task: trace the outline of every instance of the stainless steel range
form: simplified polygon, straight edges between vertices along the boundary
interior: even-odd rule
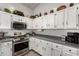
[[[24,52],[29,50],[29,39],[25,37],[16,37],[18,38],[14,39],[14,54],[17,55],[22,54]]]

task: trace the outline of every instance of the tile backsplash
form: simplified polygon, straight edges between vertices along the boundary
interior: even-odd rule
[[[21,33],[21,35],[22,35],[31,31],[32,30],[16,30],[4,29],[0,29],[0,32],[6,32],[6,34],[4,35],[9,36],[13,36],[15,32],[17,33]]]
[[[28,33],[32,31],[33,31],[38,34],[49,35],[54,36],[52,35],[58,36],[67,35],[67,32],[79,32],[79,30],[51,30],[53,29],[45,30],[16,30],[4,29],[0,29],[0,32],[6,32],[6,36],[13,36],[15,32],[18,33],[22,32],[21,33],[22,35],[26,33]]]
[[[52,30],[48,29],[50,30],[42,30],[44,31],[38,30],[34,30],[35,33],[40,34],[47,35],[51,35],[52,36],[53,35],[58,36],[67,35],[67,32],[79,32],[79,30],[54,30],[50,29]]]

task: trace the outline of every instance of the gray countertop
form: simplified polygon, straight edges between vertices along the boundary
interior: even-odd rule
[[[64,45],[65,46],[74,47],[75,48],[79,48],[79,44],[76,44],[67,42],[60,40],[63,38],[55,36],[51,36],[39,35],[34,35],[36,36],[31,36],[42,40],[44,40],[55,43]]]
[[[13,40],[10,38],[6,39],[2,39],[1,38],[0,43],[11,41]]]
[[[30,36],[33,37],[37,38],[43,40],[44,40],[55,43],[64,45],[65,46],[74,47],[75,48],[79,48],[79,44],[75,44],[67,42],[63,42],[61,39],[63,38],[57,36],[53,36],[41,35],[36,35],[34,36]],[[0,39],[0,43],[4,42],[11,41],[14,39],[9,37],[7,38],[8,37],[5,38],[1,40]]]

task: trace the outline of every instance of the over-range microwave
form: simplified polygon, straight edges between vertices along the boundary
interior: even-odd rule
[[[23,30],[27,28],[27,25],[26,24],[22,22],[17,22],[15,21],[11,23],[11,25],[12,29],[21,30]]]

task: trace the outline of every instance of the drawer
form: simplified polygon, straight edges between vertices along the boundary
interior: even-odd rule
[[[62,45],[54,43],[53,44],[53,49],[62,49]]]
[[[63,55],[64,56],[76,56],[78,55],[74,54],[64,52]]]
[[[69,47],[67,46],[63,46],[63,52],[71,53],[72,54],[77,54],[77,49],[75,48]]]

